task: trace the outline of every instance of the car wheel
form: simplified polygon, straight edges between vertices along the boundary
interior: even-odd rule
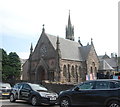
[[[38,105],[38,100],[36,96],[33,96],[31,100],[31,104],[34,106]]]
[[[10,102],[15,102],[14,94],[11,94],[10,97]]]
[[[71,107],[70,99],[66,97],[65,97],[61,99],[60,102],[60,107]]]
[[[108,105],[107,107],[120,107],[120,103],[117,101],[111,101]]]

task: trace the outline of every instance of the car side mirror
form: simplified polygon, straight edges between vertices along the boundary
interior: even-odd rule
[[[78,91],[79,91],[79,87],[77,87],[73,90]]]

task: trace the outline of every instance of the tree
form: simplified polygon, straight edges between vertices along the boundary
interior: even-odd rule
[[[7,74],[8,68],[7,70],[8,66],[7,68],[8,64],[8,60],[9,62],[8,57],[6,51],[5,51],[2,49],[0,49],[2,53],[2,80],[6,80],[7,78],[7,76],[8,72]]]
[[[2,80],[4,81],[8,80],[6,81],[19,79],[21,70],[21,65],[20,60],[18,55],[14,52],[9,53],[9,55],[7,55],[6,51],[5,51],[2,49],[0,49],[2,52]]]
[[[12,76],[13,80],[15,77],[15,79],[19,79],[21,70],[21,64],[19,56],[14,52],[11,52],[11,54],[10,52],[8,56],[9,60],[9,64],[11,68],[12,69],[9,69],[13,71],[10,71],[12,75],[9,76]]]

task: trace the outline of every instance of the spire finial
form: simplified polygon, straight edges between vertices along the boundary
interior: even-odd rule
[[[57,36],[57,43],[55,44],[60,44],[59,40],[59,36]]]
[[[80,37],[78,37],[78,41],[81,46],[83,46],[80,40]]]
[[[43,29],[45,25],[43,23]]]
[[[31,42],[30,54],[32,54],[33,50],[33,46]]]
[[[70,14],[70,9],[69,11],[69,16]]]
[[[69,13],[68,22],[68,26],[71,26],[71,22],[70,15],[70,11],[69,9]]]
[[[43,23],[42,27],[43,26],[42,30],[44,33],[45,30],[44,26],[45,26]]]
[[[91,43],[93,41],[92,37],[91,39]]]
[[[91,38],[91,45],[93,45],[93,38]]]

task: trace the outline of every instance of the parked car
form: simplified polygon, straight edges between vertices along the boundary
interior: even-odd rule
[[[3,98],[9,98],[10,93],[11,89],[11,85],[8,83],[0,83],[0,97]]]
[[[120,80],[108,80],[101,79],[97,80],[92,80],[84,82],[78,85],[71,89],[64,91],[60,92],[58,100],[60,105],[60,107],[70,107],[72,105],[90,106],[95,106],[95,107],[99,106],[104,107],[120,107]]]
[[[58,95],[56,93],[48,91],[48,89],[47,89],[41,85],[37,84],[27,83],[18,83],[15,85],[14,86],[10,94],[10,102],[15,102],[17,100],[25,100],[32,104],[33,106],[37,105],[41,105],[43,103],[53,105],[57,102]]]

